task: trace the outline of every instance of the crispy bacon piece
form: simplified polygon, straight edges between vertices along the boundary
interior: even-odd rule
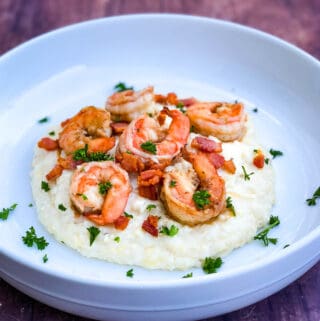
[[[264,154],[262,152],[258,151],[257,155],[254,157],[253,162],[253,163],[257,168],[262,169],[264,167],[265,159]]]
[[[150,234],[155,237],[158,237],[158,217],[153,215],[149,215],[145,221],[144,221],[142,225],[142,229],[149,233]]]
[[[57,164],[56,164],[50,172],[46,175],[46,179],[49,181],[53,181],[57,179],[59,177],[60,177],[63,171],[63,167],[61,165]]]
[[[151,200],[157,200],[158,198],[158,193],[159,183],[160,183],[163,176],[163,172],[161,170],[157,169],[149,169],[151,170],[142,171],[138,177],[138,191],[140,196],[147,198]]]
[[[58,149],[59,147],[58,141],[56,140],[54,140],[48,137],[43,137],[38,143],[38,147],[41,148],[42,148],[48,151],[53,151]]]
[[[213,140],[203,137],[198,136],[193,139],[190,146],[204,152],[211,153],[213,152],[218,153],[222,152],[222,144]]]
[[[222,167],[224,165],[225,161],[224,157],[222,155],[214,153],[208,153],[207,156],[209,160],[213,165],[216,169],[218,169]]]
[[[138,172],[142,171],[145,167],[144,163],[135,155],[128,153],[124,152],[126,153],[117,153],[116,155],[116,159],[126,171],[131,172]]]
[[[114,223],[114,227],[118,230],[123,230],[127,228],[130,218],[127,217],[123,215],[122,215],[118,217]]]
[[[154,97],[155,102],[162,104],[168,104],[175,105],[179,102],[178,101],[177,95],[173,92],[171,92],[166,95],[167,96],[159,94],[155,94]]]
[[[117,135],[122,134],[124,130],[128,127],[129,124],[125,122],[114,122],[110,124],[111,128],[112,128],[113,134]]]
[[[234,174],[236,171],[236,167],[232,159],[225,161],[223,165],[223,169],[232,174]]]
[[[70,169],[68,170],[76,169],[78,165],[82,164],[84,162],[82,161],[75,161],[72,157],[71,155],[70,155],[65,158],[64,158],[60,156],[58,158],[58,164],[64,168],[62,169]]]

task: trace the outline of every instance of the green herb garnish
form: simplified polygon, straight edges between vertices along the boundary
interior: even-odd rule
[[[34,204],[30,203],[29,202],[28,207],[33,207],[33,205]]]
[[[100,229],[94,226],[92,226],[88,228],[87,229],[90,235],[90,245],[91,247],[96,238],[99,234],[100,233]]]
[[[256,113],[258,112],[258,108],[254,108],[252,111]]]
[[[265,158],[265,164],[267,164],[268,166],[270,159],[269,158]]]
[[[191,272],[187,274],[182,277],[183,278],[189,278],[193,277],[193,272]]]
[[[195,133],[196,131],[196,127],[195,129],[194,125],[191,125],[190,130],[191,133]]]
[[[133,269],[131,269],[126,272],[126,276],[132,278],[134,276]]]
[[[169,187],[175,187],[176,185],[176,181],[172,180],[171,180],[169,184]]]
[[[114,157],[108,154],[102,152],[98,152],[88,153],[88,146],[86,143],[85,147],[77,150],[73,153],[73,159],[77,161],[89,162],[96,161],[109,161],[107,160],[113,161],[114,159]]]
[[[117,235],[114,239],[115,242],[119,243],[120,241],[120,237],[118,236]]]
[[[142,149],[149,152],[150,153],[155,155],[157,153],[157,149],[155,144],[154,143],[150,141],[147,141],[145,142],[140,145]]]
[[[156,205],[152,204],[148,204],[150,205],[147,205],[146,209],[147,211],[151,211],[152,209],[156,208]]]
[[[232,199],[229,195],[226,200],[226,208],[230,209],[230,212],[231,210],[233,216],[237,216],[236,215],[235,209],[232,203]]]
[[[99,193],[103,195],[104,194],[106,194],[112,186],[112,183],[110,181],[106,181],[108,182],[100,183],[98,185],[99,189]]]
[[[59,204],[58,207],[58,209],[62,211],[66,211],[67,209],[63,204]]]
[[[114,86],[114,90],[117,92],[120,92],[128,90],[133,90],[133,89],[132,85],[131,87],[127,87],[125,83],[124,82],[120,82]]]
[[[172,237],[176,235],[178,233],[179,229],[177,226],[173,225],[172,224],[170,228],[169,228],[166,226],[162,226],[161,231],[160,229],[160,233],[161,233],[168,236]]]
[[[270,149],[269,152],[271,154],[273,159],[279,156],[282,156],[283,154],[284,153],[278,150],[276,150]]]
[[[126,212],[124,212],[125,217],[131,218],[132,220],[133,216],[133,215]]]
[[[88,200],[88,197],[84,194],[78,193],[77,196],[81,196],[83,200]]]
[[[9,216],[10,212],[14,211],[14,210],[17,206],[17,205],[15,202],[11,207],[7,208],[3,208],[1,212],[0,213],[0,219],[3,220],[7,220],[8,216]]]
[[[38,119],[38,123],[45,123],[49,121],[49,117],[45,117],[39,120]]]
[[[45,263],[48,261],[48,257],[47,254],[45,254],[42,259],[44,264]]]
[[[280,224],[280,221],[278,217],[276,216],[271,216],[269,222],[269,226],[268,226],[254,237],[254,240],[261,240],[266,247],[267,245],[268,247],[269,243],[276,244],[277,242],[277,238],[268,238],[268,233],[271,229]]]
[[[33,226],[31,226],[27,232],[26,230],[26,235],[22,237],[23,243],[29,247],[31,247],[35,244],[36,245],[38,250],[43,250],[46,246],[50,245],[49,244],[45,239],[44,237],[37,237],[35,230]]]
[[[55,131],[52,131],[48,133],[50,136],[54,136],[55,135]]]
[[[185,107],[183,103],[182,102],[178,102],[176,105],[177,110],[178,109],[183,113],[187,112],[186,111],[184,107]]]
[[[248,174],[246,171],[245,167],[243,166],[241,166],[244,174],[244,180],[250,180],[250,176],[254,174],[254,172],[252,172]]]
[[[203,271],[208,274],[215,273],[216,273],[218,268],[220,268],[223,263],[222,259],[219,257],[215,258],[211,257],[206,257],[204,262],[202,266]]]
[[[319,197],[320,199],[320,187],[318,187],[316,191],[313,194],[312,198],[307,199],[306,201],[309,207],[310,206],[314,206],[316,205],[316,201]]]
[[[211,197],[210,193],[206,190],[199,190],[194,193],[192,198],[195,204],[198,209],[203,209],[205,206],[210,204],[210,197]]]
[[[46,192],[50,191],[50,187],[48,183],[49,182],[42,181],[41,184],[41,189],[45,191]]]
[[[283,249],[284,249],[290,246],[290,244],[285,244],[287,245],[284,245]]]

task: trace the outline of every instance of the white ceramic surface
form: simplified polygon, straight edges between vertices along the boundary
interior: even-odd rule
[[[320,127],[318,123],[320,115],[320,63],[313,58],[295,47],[267,34],[231,23],[204,18],[176,15],[133,15],[90,21],[54,31],[30,41],[0,57],[0,145],[3,155],[0,160],[2,186],[0,207],[7,207],[16,201],[19,205],[7,221],[0,222],[1,243],[0,247],[1,277],[22,291],[39,300],[60,309],[84,316],[105,320],[139,320],[143,317],[149,320],[193,320],[221,314],[253,303],[277,291],[297,278],[320,259],[320,205],[310,208],[305,202],[320,184]],[[227,256],[224,264],[217,274],[206,275],[199,269],[193,269],[194,278],[181,279],[188,271],[166,271],[150,270],[134,267],[135,276],[131,279],[125,275],[130,266],[122,266],[85,258],[52,238],[38,222],[35,207],[27,207],[32,200],[29,176],[34,145],[50,128],[85,105],[103,106],[106,96],[110,94],[114,85],[122,80],[138,89],[152,83],[158,92],[176,91],[180,97],[192,95],[204,99],[238,99],[247,101],[248,112],[254,120],[260,140],[266,147],[283,150],[284,156],[275,160],[277,202],[272,214],[280,217],[281,225],[272,231],[272,236],[280,238],[278,245],[265,248],[255,241]],[[51,245],[43,252],[24,246],[20,238],[30,226],[34,226],[39,235],[44,235]],[[40,125],[37,121],[45,116],[50,116],[50,123]],[[45,265],[42,261],[45,252],[50,259]],[[252,113],[253,106],[257,106],[259,113]],[[289,247],[282,249],[289,242]]]

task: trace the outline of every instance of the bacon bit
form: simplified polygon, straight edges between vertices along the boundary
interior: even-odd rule
[[[178,103],[182,103],[184,106],[184,107],[188,107],[198,102],[197,99],[193,98],[195,97],[189,97],[191,98],[179,99]]]
[[[151,200],[157,200],[158,198],[158,185],[160,182],[163,176],[163,172],[161,170],[157,169],[149,169],[151,170],[142,171],[138,177],[138,191],[140,196],[147,198]]]
[[[222,152],[222,144],[213,140],[210,140],[210,139],[198,136],[193,139],[191,143],[191,147],[195,148],[201,151],[211,153],[213,152],[218,153]]]
[[[160,170],[156,169],[152,169],[150,170],[142,171],[138,177],[138,185],[141,186],[147,186],[154,185],[158,184],[163,176],[163,172]]]
[[[58,149],[59,147],[58,141],[56,140],[54,140],[48,137],[43,137],[38,143],[38,147],[41,148],[42,148],[48,151],[53,151]]]
[[[232,159],[225,161],[223,165],[223,169],[228,172],[232,174],[235,174],[236,170],[236,167]]]
[[[73,160],[72,156],[70,155],[65,158],[59,156],[58,159],[58,164],[64,169],[72,170],[78,168],[76,167],[84,162],[82,161],[77,161]]]
[[[129,124],[125,122],[114,122],[110,124],[111,128],[112,128],[113,134],[117,135],[122,134],[124,130],[128,127]]]
[[[116,159],[126,171],[131,172],[139,172],[143,170],[145,166],[143,162],[136,156],[132,154],[123,152],[125,153],[117,153],[116,155]]]
[[[123,215],[119,216],[114,222],[114,227],[118,230],[125,230],[128,225],[130,219],[127,217]]]
[[[176,94],[173,92],[171,92],[166,95],[168,96],[166,96],[159,94],[155,94],[154,97],[155,102],[162,104],[167,104],[176,105],[178,103],[178,99]]]
[[[138,192],[140,196],[151,200],[158,200],[158,190],[156,186],[152,185],[148,186],[138,186]]]
[[[216,169],[218,169],[222,167],[224,165],[225,161],[224,157],[222,155],[214,153],[208,153],[207,156],[209,160],[213,165]]]
[[[264,154],[262,152],[258,151],[257,155],[254,157],[253,162],[253,163],[257,168],[262,169],[264,167],[265,159]]]
[[[142,229],[149,233],[150,234],[155,237],[158,237],[158,217],[153,215],[149,215],[145,221],[144,221],[142,225]]]
[[[52,170],[46,175],[46,179],[49,181],[51,181],[55,180],[59,177],[60,177],[63,171],[63,167],[61,165],[57,164],[56,164]]]

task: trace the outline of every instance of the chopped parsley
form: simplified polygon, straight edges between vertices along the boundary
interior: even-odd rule
[[[83,200],[88,200],[88,197],[84,194],[78,193],[77,196],[81,196]]]
[[[186,111],[184,107],[185,107],[183,103],[182,102],[178,102],[176,105],[176,108],[182,112],[183,113],[187,112]]]
[[[103,195],[104,194],[106,194],[112,186],[112,183],[110,181],[106,181],[108,182],[100,183],[98,185],[99,189],[99,193]]]
[[[147,211],[151,211],[152,209],[156,208],[156,205],[152,204],[148,204],[150,205],[147,205],[146,209]]]
[[[176,235],[178,233],[179,229],[177,226],[173,225],[172,224],[170,228],[169,228],[166,226],[162,226],[161,231],[160,229],[160,233],[161,233],[168,236],[172,237]]]
[[[243,165],[240,167],[242,167],[244,178],[244,180],[250,180],[250,176],[254,174],[254,172],[252,172],[248,174],[246,171],[245,167]]]
[[[10,212],[14,211],[14,210],[17,206],[17,205],[15,202],[11,207],[7,208],[3,208],[1,212],[0,213],[0,219],[3,220],[7,220],[8,216],[9,216]]]
[[[229,195],[226,200],[226,208],[230,209],[231,212],[233,216],[236,216],[236,214],[234,206],[232,203],[232,199]]]
[[[175,187],[176,185],[176,181],[172,180],[171,180],[169,184],[169,187]]]
[[[222,259],[219,257],[215,258],[211,257],[206,257],[204,262],[203,263],[202,268],[204,272],[208,274],[215,273],[217,272],[217,269],[221,267],[223,263]]]
[[[187,274],[182,277],[183,278],[189,278],[193,277],[193,272],[191,272]]]
[[[280,224],[280,221],[278,217],[276,216],[271,216],[269,222],[269,226],[268,226],[254,237],[254,240],[261,240],[266,247],[267,245],[268,247],[269,243],[276,244],[278,240],[276,239],[278,238],[268,238],[268,232],[273,228]]]
[[[55,135],[55,131],[51,131],[48,133],[50,136],[54,136]]]
[[[287,245],[284,245],[283,249],[284,249],[290,246],[290,244],[285,244]]]
[[[120,241],[120,237],[118,236],[117,235],[114,239],[115,242],[119,243]]]
[[[35,230],[33,226],[31,226],[27,232],[26,230],[26,235],[22,237],[23,242],[26,246],[31,247],[35,244],[38,250],[43,250],[46,246],[50,245],[49,244],[45,239],[44,237],[37,237]]]
[[[269,158],[265,158],[264,162],[265,160],[265,164],[267,164],[268,166],[270,159]]]
[[[33,207],[33,204],[31,203],[29,203],[28,207]]]
[[[279,156],[283,156],[283,152],[282,152],[278,150],[276,150],[270,149],[269,152],[272,156],[273,159]]]
[[[103,161],[114,160],[114,157],[108,154],[101,152],[96,152],[88,153],[88,146],[86,143],[85,147],[77,150],[73,153],[73,159],[77,161],[89,162],[96,161]]]
[[[191,133],[195,133],[196,131],[196,129],[194,125],[191,125],[190,130]]]
[[[133,89],[132,85],[131,87],[127,87],[125,83],[124,82],[120,82],[114,86],[114,90],[117,92],[120,92],[128,90],[133,90]]]
[[[38,119],[38,123],[45,123],[49,121],[49,117],[45,117],[39,120]]]
[[[198,190],[200,191],[196,191],[193,195],[192,198],[195,204],[198,209],[203,209],[205,206],[210,204],[210,200],[209,198],[211,197],[210,193],[206,190]]]
[[[126,276],[132,278],[134,276],[133,269],[131,269],[126,272]]]
[[[50,187],[48,183],[49,182],[42,181],[41,184],[41,189],[45,191],[46,192],[50,191]]]
[[[142,149],[150,153],[155,155],[157,151],[157,148],[155,144],[151,141],[147,141],[145,142],[140,145]]]
[[[124,212],[125,217],[131,218],[132,220],[133,216],[133,215],[126,212]]]
[[[92,226],[88,228],[87,229],[90,235],[90,245],[91,247],[96,238],[99,234],[100,233],[100,229],[94,226]]]
[[[45,254],[42,259],[44,264],[45,263],[48,261],[48,257],[47,254]]]
[[[67,209],[63,204],[59,204],[58,207],[58,209],[62,211],[66,211]]]
[[[313,194],[312,198],[307,199],[306,201],[309,207],[310,206],[314,206],[316,205],[316,201],[319,197],[320,199],[320,187],[318,187],[316,191]]]
[[[252,109],[253,112],[257,113],[258,112],[258,108],[256,108]]]

